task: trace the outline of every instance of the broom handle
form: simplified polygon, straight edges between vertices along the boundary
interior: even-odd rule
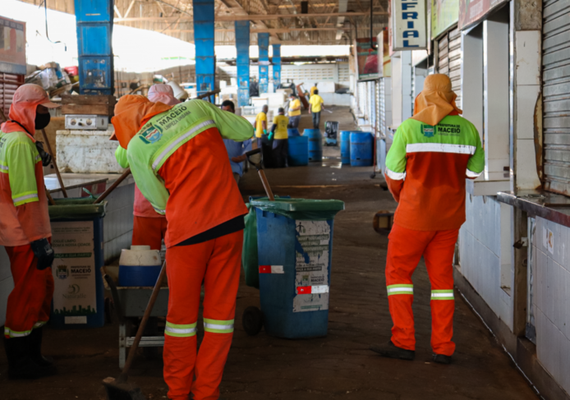
[[[52,151],[45,129],[41,129],[42,134],[45,141],[48,152],[49,153],[51,157],[51,161],[54,167],[60,186],[64,197],[67,198],[68,196],[66,189],[64,185],[63,180],[57,165],[55,156]]]
[[[136,353],[148,320],[152,311],[161,288],[166,272],[166,260],[162,265],[160,273],[155,285],[144,314],[138,329],[133,343],[129,351],[127,359],[118,381],[125,381]]]
[[[121,182],[129,176],[131,172],[130,168],[127,168],[119,178],[106,190],[93,202],[93,204],[97,204],[103,201],[115,188],[119,186]]]

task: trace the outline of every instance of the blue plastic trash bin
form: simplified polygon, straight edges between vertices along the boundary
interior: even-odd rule
[[[341,161],[343,165],[350,165],[350,137],[351,131],[341,131],[340,135],[341,139]]]
[[[372,166],[373,162],[373,146],[374,136],[369,132],[351,132],[350,137],[350,166]]]
[[[318,337],[326,336],[328,327],[328,315],[331,278],[331,266],[333,227],[333,221],[335,214],[344,209],[344,202],[337,200],[280,199],[272,202],[266,199],[253,200],[251,205],[256,206],[260,295],[260,300],[264,326],[267,334],[278,337],[292,339]]]
[[[105,215],[106,203],[93,204],[94,197],[78,198],[55,199],[55,204],[48,207],[52,230],[52,243],[55,253],[55,258],[52,268],[55,286],[50,323],[53,328],[91,328],[104,326],[105,319],[104,300],[104,288],[101,270],[103,263],[103,219]]]

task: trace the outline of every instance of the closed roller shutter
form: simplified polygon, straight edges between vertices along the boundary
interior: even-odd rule
[[[545,189],[570,196],[570,8],[567,0],[544,0],[543,7],[543,89],[544,169]]]
[[[12,103],[13,96],[17,88],[24,83],[24,75],[19,75],[4,73],[0,73],[0,108],[4,113],[4,114],[8,119],[9,110]]]
[[[461,39],[461,31],[456,28],[450,31],[449,31],[441,37],[438,43],[439,56],[438,59],[438,67],[439,73],[449,75],[452,85],[452,89],[457,95],[456,104],[460,109],[462,105],[461,98],[461,64],[462,60]]]

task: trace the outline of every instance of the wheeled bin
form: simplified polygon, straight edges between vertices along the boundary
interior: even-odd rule
[[[51,222],[52,236],[52,243],[55,253],[55,258],[52,268],[54,279],[54,295],[50,320],[51,326],[57,328],[86,328],[103,327],[105,320],[104,293],[103,279],[100,270],[103,264],[103,223],[107,201],[93,205],[94,197],[74,198],[55,199],[55,204],[48,207]]]
[[[251,206],[256,207],[260,297],[261,311],[251,307],[246,310],[243,320],[245,330],[250,334],[256,334],[264,326],[267,334],[277,337],[295,339],[327,336],[329,300],[331,280],[331,267],[333,228],[334,216],[345,207],[341,200],[279,199],[274,200],[260,199],[251,201]]]

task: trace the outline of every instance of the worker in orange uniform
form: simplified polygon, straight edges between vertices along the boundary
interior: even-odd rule
[[[16,90],[9,113],[9,120],[1,125],[0,141],[0,245],[5,246],[9,258],[14,287],[8,298],[4,336],[4,344],[9,366],[8,375],[10,379],[31,379],[54,374],[55,370],[51,360],[41,356],[42,328],[49,319],[54,288],[54,284],[51,267],[54,259],[54,251],[51,246],[51,228],[42,166],[48,166],[52,159],[43,149],[42,143],[35,139],[35,132],[46,127],[50,121],[49,108],[57,108],[56,104],[51,102],[45,90],[38,85],[26,84]]]
[[[121,147],[127,149],[127,156],[135,181],[141,192],[158,213],[165,214],[168,221],[166,240],[166,260],[169,289],[169,301],[164,344],[164,378],[169,388],[168,397],[173,400],[187,400],[190,393],[198,400],[218,400],[221,379],[233,336],[236,300],[240,271],[244,224],[243,217],[247,211],[232,172],[223,138],[244,141],[254,136],[252,126],[246,119],[224,111],[205,101],[194,100],[173,106],[151,102],[143,96],[126,95],[117,102],[112,122]],[[203,317],[205,335],[198,354],[196,336],[201,287],[203,282],[205,290]]]
[[[427,77],[422,91],[415,100],[414,116],[401,124],[396,132],[392,146],[387,155],[385,177],[390,190],[398,204],[394,219],[394,225],[390,233],[386,269],[386,278],[389,307],[393,322],[392,337],[388,343],[372,346],[372,350],[385,357],[413,360],[415,353],[415,334],[412,310],[413,292],[412,275],[423,255],[431,284],[432,335],[431,342],[434,363],[449,364],[456,345],[452,340],[454,304],[453,257],[460,226],[465,222],[465,178],[474,179],[484,171],[484,153],[475,125],[458,115],[463,112],[455,106],[456,95],[451,89],[451,83],[447,75],[435,74]]]
[[[152,249],[161,250],[162,246],[162,241],[165,237],[167,225],[167,221],[165,216],[157,213],[141,193],[137,185],[135,184],[135,191],[133,211],[134,218],[133,223],[132,245],[148,245]],[[174,97],[172,87],[166,84],[155,84],[150,87],[148,94],[148,99],[154,103],[160,102],[164,104],[173,106],[181,102]],[[129,165],[126,156],[126,150],[119,145],[115,153],[117,161],[122,168],[127,168]],[[117,140],[114,134],[110,139]]]

